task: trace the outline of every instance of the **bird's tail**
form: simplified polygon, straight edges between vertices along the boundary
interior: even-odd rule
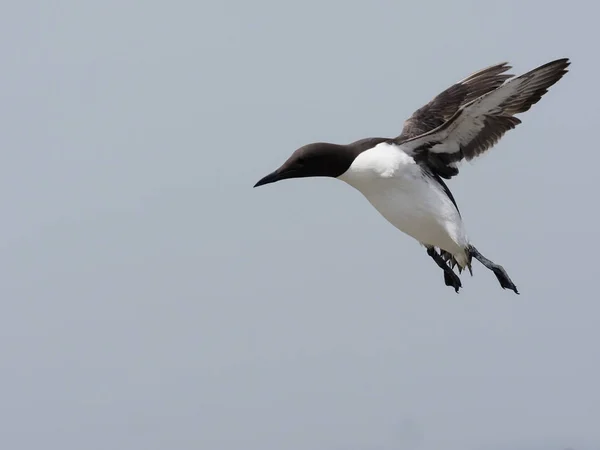
[[[441,256],[452,269],[458,267],[459,274],[460,272],[461,274],[463,269],[467,268],[472,277],[472,267],[471,263],[472,259],[471,253],[468,250],[464,252],[464,259],[462,261],[458,261],[454,255],[444,250],[439,249]]]

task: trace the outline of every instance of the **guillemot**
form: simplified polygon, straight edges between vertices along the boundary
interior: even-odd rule
[[[546,92],[568,72],[569,59],[563,58],[545,64],[518,77],[506,73],[511,67],[505,62],[481,70],[451,86],[415,112],[405,121],[401,134],[394,138],[377,137],[362,139],[346,145],[321,142],[306,145],[296,150],[282,166],[256,183],[256,187],[286,179],[308,177],[332,177],[342,180],[362,193],[384,218],[401,231],[417,240],[426,248],[428,254],[444,272],[444,283],[458,291],[462,286],[459,275],[452,270],[457,266],[459,274],[466,268],[472,274],[471,262],[473,257],[494,273],[503,289],[519,292],[503,267],[484,257],[469,240],[456,201],[444,180],[459,174],[458,163],[475,158],[495,145],[505,133],[522,122],[513,115],[529,110]]]

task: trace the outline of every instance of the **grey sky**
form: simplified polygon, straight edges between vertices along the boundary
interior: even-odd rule
[[[456,1],[451,2],[327,1],[136,2],[106,1],[7,2],[0,17],[0,115],[2,232],[0,236],[0,446],[4,449],[82,449],[343,450],[600,449],[598,254],[597,143],[598,10],[592,2]],[[571,71],[490,153],[470,164],[450,183],[474,243],[489,257],[505,266],[523,295],[503,291],[491,273],[479,265],[458,296],[443,284],[442,274],[418,244],[386,223],[358,192],[333,179],[293,180],[253,191],[252,184],[279,165],[295,148],[312,141],[348,142],[362,137],[398,135],[404,119],[438,92],[475,70],[508,59],[518,74],[565,55],[573,60]]]

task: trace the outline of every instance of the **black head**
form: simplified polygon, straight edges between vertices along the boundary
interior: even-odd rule
[[[349,145],[340,145],[328,143],[315,143],[304,146],[295,151],[283,165],[277,170],[266,176],[256,183],[254,187],[256,187],[286,179],[292,178],[311,177],[338,177],[346,172],[358,154],[365,150],[386,139],[374,138],[361,140]]]

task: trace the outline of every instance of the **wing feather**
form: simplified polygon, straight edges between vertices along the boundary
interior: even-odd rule
[[[451,118],[433,130],[404,141],[396,141],[405,152],[414,156],[416,160],[423,162],[442,177],[450,178],[458,173],[457,163],[464,159],[470,160],[483,153],[497,143],[506,132],[516,127],[521,121],[513,115],[529,110],[546,92],[568,72],[569,60],[564,58],[543,65],[517,78],[513,78],[494,90],[460,107]]]
[[[399,143],[432,130],[441,125],[453,116],[460,107],[497,88],[514,75],[504,73],[512,67],[505,62],[482,69],[474,73],[453,85],[438,95],[425,105],[414,112],[412,116],[404,122],[404,126],[401,135],[396,138]]]

